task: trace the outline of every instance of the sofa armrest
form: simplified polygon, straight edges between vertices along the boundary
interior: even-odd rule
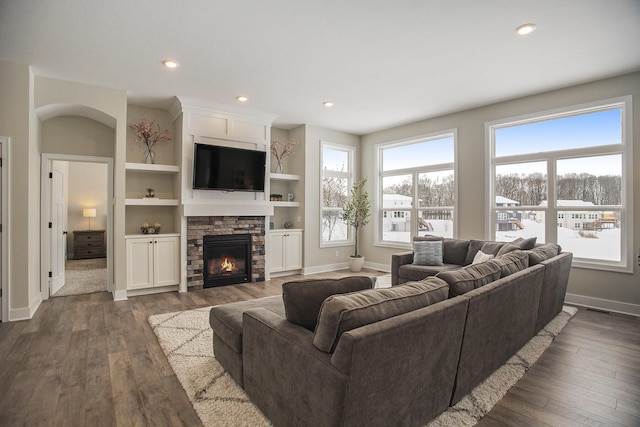
[[[331,365],[331,355],[316,349],[312,342],[313,332],[292,323],[272,312],[262,309],[253,309],[244,313],[243,324],[243,350],[244,388],[250,398],[275,426],[291,426],[308,425],[311,419],[315,425],[341,425],[343,414],[348,378]]]
[[[391,282],[392,286],[399,285],[399,267],[403,265],[413,263],[413,251],[408,252],[398,253],[392,255],[391,268]]]

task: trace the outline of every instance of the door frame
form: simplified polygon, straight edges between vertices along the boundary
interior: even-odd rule
[[[2,292],[1,321],[5,322],[9,321],[10,273],[10,252],[9,248],[10,236],[10,211],[9,206],[10,194],[9,151],[10,137],[0,137],[0,155],[2,159],[1,176],[1,198],[0,219],[2,226],[1,239],[0,243],[1,247],[1,252],[0,267],[1,271],[0,282],[0,288]]]
[[[107,290],[113,293],[115,289],[114,285],[113,262],[113,218],[114,202],[113,169],[114,159],[105,157],[48,153],[42,153],[41,172],[41,274],[41,290],[42,300],[50,298],[50,282],[48,274],[51,268],[51,237],[48,225],[50,218],[51,190],[49,180],[49,174],[54,160],[73,162],[102,163],[107,165],[107,218],[106,235],[107,257]]]

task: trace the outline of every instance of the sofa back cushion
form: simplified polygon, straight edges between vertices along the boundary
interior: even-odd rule
[[[521,249],[523,250],[527,250],[531,249],[535,246],[537,239],[537,237],[526,238],[526,239],[519,237],[521,238],[517,238],[513,241],[510,243],[517,246]]]
[[[413,237],[413,242],[422,241],[429,241],[438,240],[443,242],[443,263],[445,264],[462,265],[460,266],[466,265],[465,263],[470,241],[468,240],[448,238],[444,238],[440,236],[430,235],[423,236],[417,236]]]
[[[431,277],[419,282],[412,282],[390,288],[374,289],[328,297],[322,305],[316,329],[313,338],[313,345],[320,350],[329,353],[333,352],[340,338],[344,332],[351,330],[424,307],[447,299],[448,293],[448,283],[434,277]]]
[[[449,298],[459,295],[461,295],[469,291],[480,287],[499,279],[501,275],[501,267],[493,260],[488,261],[467,266],[457,270],[447,271],[439,273],[436,277],[441,279],[448,283],[449,287]]]
[[[501,272],[500,278],[505,277],[527,268],[529,265],[529,256],[527,252],[519,250],[516,250],[497,257],[494,260],[495,263],[500,266]]]
[[[557,255],[562,251],[559,245],[552,243],[545,243],[547,244],[536,245],[533,249],[526,251],[529,256],[529,265],[535,265],[541,262],[551,258]]]
[[[490,254],[496,256],[506,243],[506,242],[487,241],[482,245],[483,246],[479,249],[486,254]]]
[[[364,276],[354,276],[337,279],[307,280],[286,282],[282,286],[282,296],[286,318],[291,322],[302,326],[311,331],[315,330],[319,312],[323,302],[328,297],[332,295],[353,292],[372,288],[374,282],[371,278]]]
[[[465,262],[461,265],[468,265],[472,264],[474,258],[477,253],[482,247],[484,245],[485,241],[473,239],[469,241],[468,249],[467,253],[465,257]]]

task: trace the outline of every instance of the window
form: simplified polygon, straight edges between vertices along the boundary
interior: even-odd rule
[[[354,181],[354,148],[322,141],[321,146],[321,187],[320,191],[321,197],[321,239],[320,246],[324,247],[351,244],[352,240],[352,230],[342,218],[342,209]]]
[[[632,143],[630,109],[631,97],[576,107],[521,118],[509,119],[486,124],[490,165],[489,172],[490,192],[495,203],[491,206],[487,224],[489,237],[501,241],[510,241],[518,237],[537,237],[537,242],[553,242],[574,254],[574,266],[630,272],[633,255],[632,238]],[[501,213],[505,207],[498,202],[506,198],[516,201],[517,208],[511,225],[503,225]]]
[[[453,237],[455,228],[454,211],[456,189],[455,182],[455,130],[377,145],[378,159],[378,173],[375,222],[377,227],[376,244],[381,245],[406,247],[411,241],[412,236],[430,234]]]

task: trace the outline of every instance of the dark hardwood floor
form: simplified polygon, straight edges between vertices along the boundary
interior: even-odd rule
[[[229,286],[181,294],[169,293],[135,297],[127,301],[113,302],[109,293],[53,298],[43,303],[32,320],[0,324],[0,426],[36,426],[57,425],[80,426],[199,426],[200,422],[162,352],[147,321],[149,315],[184,310],[281,293],[281,284],[298,276],[291,276],[267,282]],[[478,425],[483,426],[585,425],[594,426],[640,426],[640,321],[634,317],[608,314],[581,309],[541,358],[520,381]],[[317,277],[342,277],[347,272],[325,273]],[[367,270],[364,274],[376,275],[381,273]]]

